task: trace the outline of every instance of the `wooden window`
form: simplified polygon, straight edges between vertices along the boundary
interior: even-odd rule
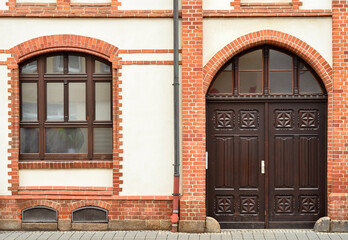
[[[284,95],[296,95],[300,96],[311,95],[326,95],[325,89],[320,79],[312,68],[301,59],[292,53],[276,48],[269,46],[264,46],[249,50],[238,55],[233,58],[224,65],[216,75],[208,91],[208,95],[231,95],[236,96],[257,95],[261,96]]]
[[[20,160],[112,160],[112,76],[110,63],[90,55],[71,53],[57,53],[49,55],[44,55],[23,63],[20,67]]]

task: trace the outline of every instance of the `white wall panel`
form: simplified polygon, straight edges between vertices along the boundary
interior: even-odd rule
[[[123,159],[123,190],[121,195],[170,195],[172,192],[173,180],[173,169],[172,165],[174,160],[173,133],[173,66],[159,65],[160,66],[137,65],[129,65],[122,68],[122,98],[123,105],[122,110],[123,116],[123,146],[124,150]]]
[[[70,186],[93,187],[112,187],[112,169],[23,169],[19,171],[19,185],[22,186]]]
[[[332,7],[332,1],[330,0],[302,0],[303,5],[299,7],[301,8],[299,9],[331,9]]]
[[[173,24],[172,19],[91,19],[81,18],[57,19],[7,18],[1,18],[0,25],[1,33],[6,33],[6,38],[0,38],[0,49],[7,49],[12,47],[27,40],[41,36],[59,34],[72,34],[92,37],[103,40],[122,49],[169,49],[173,48],[172,34]]]
[[[8,71],[7,66],[0,65],[0,103],[1,101],[0,108],[0,133],[1,131],[0,138],[0,195],[10,195],[10,191],[8,191],[9,184],[8,182],[9,178],[8,174],[9,170],[7,165],[9,164],[7,151],[9,147],[8,143],[10,139],[8,137],[9,130],[8,129],[8,83],[9,78],[8,77]],[[6,54],[0,54],[1,59],[6,59],[8,55]]]
[[[73,3],[111,3],[111,0],[70,0],[72,4]]]
[[[231,10],[234,8],[229,4],[233,1],[231,0],[203,0],[203,9],[206,10]]]
[[[56,3],[56,0],[16,0],[16,3]],[[4,1],[6,0],[1,0]]]
[[[119,6],[120,11],[121,10],[169,10],[173,9],[173,0],[118,0],[121,2],[121,6]],[[181,8],[181,0],[179,0],[179,8]]]
[[[203,29],[203,48],[204,52],[203,57],[204,65],[213,57],[215,53],[237,38],[252,32],[269,29],[270,30],[275,30],[295,36],[308,44],[315,49],[332,65],[332,35],[331,31],[332,25],[331,18],[244,18],[242,19],[208,19],[204,20]]]
[[[0,10],[8,10],[9,8],[6,4],[7,1],[3,0],[0,0]]]
[[[152,54],[152,53],[139,53],[135,54],[122,54],[118,55],[122,58],[122,61],[173,61],[173,53],[159,53],[161,54],[156,53]]]

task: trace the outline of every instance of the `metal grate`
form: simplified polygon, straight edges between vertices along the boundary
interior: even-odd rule
[[[98,223],[107,223],[108,221],[108,211],[105,209],[97,207],[89,206],[85,207],[82,207],[73,211],[72,212],[72,222],[84,222],[89,223],[87,222]]]
[[[31,223],[35,222],[40,223],[44,223],[57,222],[58,220],[58,211],[52,208],[47,207],[43,206],[34,206],[36,207],[31,207],[23,210],[22,213],[22,222],[25,223]]]

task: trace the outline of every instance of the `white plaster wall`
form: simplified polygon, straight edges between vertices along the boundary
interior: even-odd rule
[[[70,0],[72,4],[73,3],[111,3],[111,0]]]
[[[27,40],[41,36],[59,34],[72,34],[92,37],[103,40],[121,49],[169,49],[173,48],[172,34],[173,28],[173,23],[171,19],[109,19],[80,19],[76,18],[62,19],[58,19],[8,18],[2,18],[0,22],[0,29],[1,33],[6,33],[6,38],[0,36],[0,49],[8,49]]]
[[[332,1],[330,0],[302,0],[303,5],[299,7],[301,8],[299,9],[331,9],[332,7]]]
[[[56,3],[56,0],[16,0],[17,3]],[[0,0],[3,1],[5,0]]]
[[[331,33],[332,25],[331,18],[238,18],[233,19],[205,19],[203,26],[203,52],[204,50],[203,59],[204,65],[213,57],[215,53],[234,40],[239,37],[249,33],[267,29],[280,31],[294,36],[305,42],[315,49],[332,65],[332,31]]]
[[[134,54],[122,54],[118,55],[122,58],[122,61],[173,61],[173,53],[138,53]]]
[[[241,0],[241,3],[281,3],[292,2],[292,0]]]
[[[229,4],[234,0],[203,0],[203,6],[204,10],[233,10],[233,7]],[[303,4],[300,8],[301,9],[331,9],[331,0],[302,0]],[[265,2],[291,2],[291,0],[241,0],[242,3],[246,3]]]
[[[19,185],[24,187],[25,186],[70,186],[93,187],[112,187],[112,169],[23,169],[19,171]]]
[[[0,10],[8,10],[9,8],[10,7],[6,6],[6,2],[8,1],[5,0],[0,0]]]
[[[121,2],[121,6],[119,6],[120,11],[121,10],[172,10],[173,8],[173,0],[120,0]],[[181,8],[181,0],[179,0],[179,8]]]
[[[173,180],[173,160],[174,156],[173,137],[173,89],[172,85],[173,77],[173,66],[161,65],[156,66],[138,65],[125,65],[122,69],[122,91],[123,135],[124,150],[123,159],[123,190],[121,195],[169,195],[172,193]]]
[[[8,136],[9,131],[8,130],[8,85],[7,83],[9,79],[8,76],[8,71],[7,66],[0,65],[0,102],[2,103],[0,106],[0,133],[1,131],[0,140],[0,195],[10,195],[10,191],[8,191],[9,183],[8,184],[9,176],[9,170],[7,165],[9,164],[8,157],[7,149],[9,148],[8,141],[9,141]],[[5,61],[8,56],[7,54],[0,54],[0,61]]]

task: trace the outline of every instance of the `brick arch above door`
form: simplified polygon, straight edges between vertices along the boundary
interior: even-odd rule
[[[204,81],[203,79],[204,92],[207,92],[212,80],[220,68],[230,59],[237,54],[253,47],[261,45],[267,44],[283,48],[297,55],[307,62],[316,72],[322,80],[328,93],[330,94],[332,90],[332,69],[330,65],[320,53],[309,45],[296,37],[285,33],[273,30],[262,30],[256,32],[250,33],[240,37],[228,44],[214,55],[203,68],[203,73]]]

